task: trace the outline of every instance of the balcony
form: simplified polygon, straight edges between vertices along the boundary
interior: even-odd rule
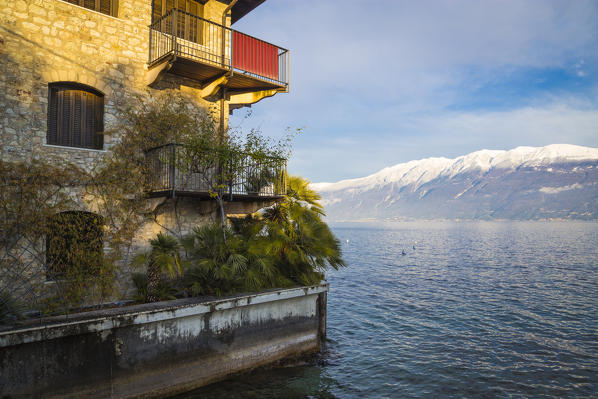
[[[207,84],[223,76],[229,76],[224,85],[231,93],[242,93],[269,90],[288,91],[289,51],[282,48],[224,26],[177,9],[173,9],[150,24],[149,69],[156,68],[169,62],[169,72]]]
[[[226,201],[238,201],[274,200],[282,198],[286,193],[286,159],[273,157],[261,157],[257,159],[250,154],[236,153],[234,157],[226,157],[228,165],[223,165],[218,156],[211,152],[199,153],[182,145],[174,144],[168,144],[148,150],[146,156],[147,164],[150,175],[150,195],[154,197],[165,196],[188,196],[202,198],[211,198],[217,186],[223,188]]]

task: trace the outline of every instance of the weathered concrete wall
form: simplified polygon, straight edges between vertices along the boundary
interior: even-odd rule
[[[0,332],[0,393],[15,398],[23,397],[102,398],[160,397],[189,390],[235,373],[283,358],[317,350],[325,330],[325,307],[327,284],[318,286],[289,289],[211,301],[182,300],[76,315],[70,321],[4,332]]]

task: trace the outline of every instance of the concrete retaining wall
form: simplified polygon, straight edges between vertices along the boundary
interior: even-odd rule
[[[0,332],[0,397],[128,398],[135,397],[160,397],[193,389],[237,372],[269,363],[282,358],[317,350],[325,331],[327,283],[318,286],[279,290],[211,301],[188,299],[93,312],[73,316],[66,322],[56,322],[40,326]]]

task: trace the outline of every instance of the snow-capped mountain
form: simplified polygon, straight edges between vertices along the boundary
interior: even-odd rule
[[[315,183],[311,186],[321,194],[329,220],[386,219],[400,218],[531,219],[558,218],[587,219],[598,219],[598,149],[564,144],[555,144],[543,147],[518,147],[509,151],[493,150],[481,150],[454,159],[442,158],[430,158],[403,163],[392,166],[366,177],[341,181],[336,183]]]

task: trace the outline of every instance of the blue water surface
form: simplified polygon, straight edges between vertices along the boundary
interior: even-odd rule
[[[356,224],[335,225],[333,230],[342,243],[347,268],[327,273],[331,286],[328,298],[328,341],[319,355],[289,367],[259,369],[187,394],[180,398],[400,398],[469,397],[492,398],[564,397],[583,398],[598,397],[598,223],[586,222],[406,222],[380,225]]]

